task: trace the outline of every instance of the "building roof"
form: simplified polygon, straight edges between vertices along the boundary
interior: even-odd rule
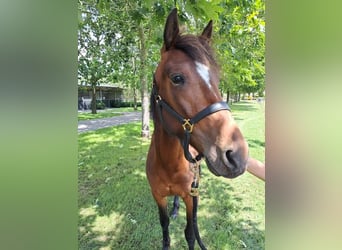
[[[102,83],[96,86],[103,89],[125,89],[114,84],[106,83]],[[91,85],[89,84],[79,84],[78,82],[78,87],[91,87]]]

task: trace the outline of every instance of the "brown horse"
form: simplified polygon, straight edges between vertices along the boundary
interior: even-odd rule
[[[175,195],[173,214],[177,215],[178,196],[182,198],[186,206],[187,225],[185,231],[185,235],[189,249],[194,249],[195,238],[202,249],[206,249],[201,240],[198,232],[196,215],[197,203],[198,168],[200,159],[204,157],[210,171],[215,175],[233,179],[245,172],[248,155],[248,146],[232,117],[228,105],[222,101],[218,87],[219,82],[218,67],[214,59],[210,44],[212,29],[212,20],[206,27],[200,36],[180,34],[176,8],[168,16],[164,31],[164,43],[161,50],[161,59],[155,73],[151,98],[151,107],[155,127],[147,159],[146,166],[147,177],[151,187],[152,194],[158,206],[163,235],[163,249],[169,249],[170,241],[168,228],[169,224],[169,217],[167,211],[167,196]]]

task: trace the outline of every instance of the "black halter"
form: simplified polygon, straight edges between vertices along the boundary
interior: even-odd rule
[[[195,124],[207,116],[219,111],[224,110],[230,110],[230,109],[227,103],[223,101],[212,104],[202,110],[198,113],[192,118],[187,119],[183,117],[178,113],[168,104],[162,98],[158,93],[157,86],[153,84],[152,94],[156,103],[158,115],[164,129],[170,133],[166,125],[163,120],[162,113],[162,107],[170,114],[180,122],[184,130],[184,139],[182,142],[182,144],[184,151],[185,158],[191,163],[195,163],[200,160],[204,156],[201,154],[198,154],[194,159],[189,151],[190,137],[193,130]]]

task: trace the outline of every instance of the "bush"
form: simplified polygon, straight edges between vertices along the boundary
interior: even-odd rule
[[[121,107],[134,107],[134,102],[122,102],[121,105]],[[141,102],[137,102],[137,105],[138,107],[141,106]]]
[[[115,100],[111,101],[110,106],[113,107],[117,108],[122,107],[134,107],[134,102],[128,102],[114,101]],[[141,102],[137,102],[137,106],[139,107],[141,106]]]
[[[134,107],[134,102],[130,101],[131,102],[123,102],[120,100],[106,100],[102,101],[102,102],[106,107],[114,108],[127,107]],[[141,102],[138,102],[137,105],[139,107],[141,107]],[[99,101],[97,102],[101,102],[101,101]]]
[[[102,101],[98,100],[96,102],[96,109],[105,109],[105,105]]]

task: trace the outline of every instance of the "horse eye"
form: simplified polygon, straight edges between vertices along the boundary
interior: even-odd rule
[[[174,74],[176,75],[172,75],[170,78],[173,83],[177,85],[182,84],[184,84],[185,81],[183,76],[179,74]]]

